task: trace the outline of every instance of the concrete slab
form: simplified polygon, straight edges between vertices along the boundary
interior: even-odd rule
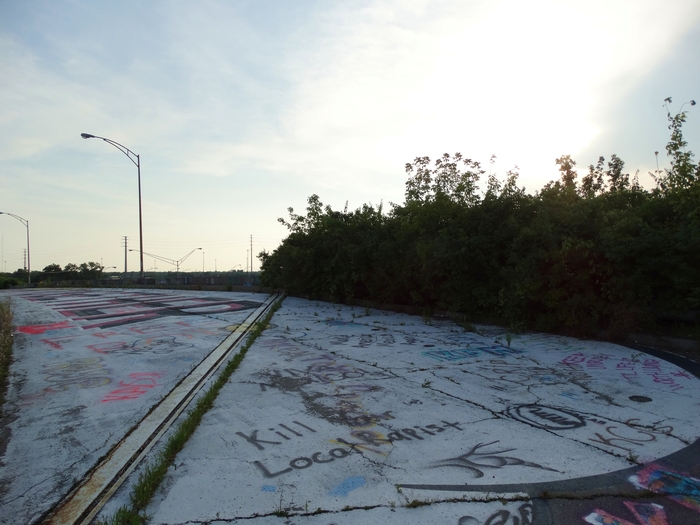
[[[0,523],[33,523],[65,494],[131,428],[254,309],[268,297],[262,294],[128,290],[26,290],[1,293],[12,298],[17,329],[8,398],[3,417],[0,458]]]
[[[273,319],[273,327],[261,336],[177,460],[148,512],[154,524],[235,523],[395,523],[514,524],[577,523],[666,524],[696,523],[700,517],[700,483],[697,439],[700,435],[700,380],[690,371],[656,355],[612,344],[539,334],[511,335],[496,327],[478,327],[477,332],[466,332],[450,322],[425,323],[417,317],[288,298]]]

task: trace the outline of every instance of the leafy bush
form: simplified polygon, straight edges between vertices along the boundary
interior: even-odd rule
[[[359,299],[418,306],[427,311],[447,309],[464,313],[474,319],[487,319],[544,330],[588,334],[604,329],[613,335],[630,331],[645,321],[653,310],[685,312],[700,305],[700,169],[686,149],[680,129],[686,114],[669,115],[671,168],[657,178],[657,188],[648,192],[624,171],[624,162],[614,154],[606,165],[602,156],[578,185],[574,161],[567,154],[556,160],[562,177],[531,196],[517,185],[518,172],[508,172],[503,182],[489,175],[484,195],[477,193],[477,183],[485,174],[478,163],[459,155],[444,155],[431,166],[429,157],[420,157],[407,166],[405,202],[387,211],[367,204],[354,211],[336,211],[322,204],[317,194],[309,197],[306,215],[298,215],[290,208],[290,220],[279,219],[289,230],[289,235],[273,253],[261,252],[262,284],[295,294],[340,301]]]

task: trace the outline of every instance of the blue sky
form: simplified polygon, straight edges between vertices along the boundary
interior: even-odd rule
[[[0,0],[0,209],[30,220],[32,268],[95,261],[123,270],[122,236],[128,236],[130,248],[138,248],[137,169],[116,149],[100,141],[80,139],[81,131],[110,138],[141,154],[145,252],[176,260],[201,246],[183,265],[186,270],[246,268],[246,251],[253,234],[253,252],[276,247],[287,232],[277,220],[290,206],[301,212],[312,192],[335,208],[404,201],[405,163],[418,156],[459,152],[488,166],[490,156],[497,155],[492,169],[501,174],[518,165],[521,184],[532,193],[557,176],[554,158],[569,153],[583,171],[600,156],[620,155],[631,174],[640,169],[640,181],[651,188],[647,172],[655,170],[654,151],[658,151],[661,167],[669,165],[664,150],[668,137],[663,99],[672,95],[674,112],[686,101],[700,98],[700,69],[695,64],[700,43],[700,4],[695,0],[518,1],[464,0],[295,1],[111,2]],[[11,217],[0,216],[1,268],[10,271],[22,266],[27,230]],[[696,107],[690,110],[685,134],[691,149],[700,149],[700,116]],[[173,269],[146,256],[145,268]],[[129,270],[138,270],[138,254],[129,253]]]

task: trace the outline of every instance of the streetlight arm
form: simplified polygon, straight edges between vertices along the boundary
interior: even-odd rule
[[[100,139],[112,145],[118,149],[123,153],[138,167],[140,163],[139,155],[135,153],[126,147],[117,142],[107,138],[93,135],[86,133],[81,133],[81,138],[86,139],[93,138]]]
[[[31,284],[31,270],[30,247],[30,238],[29,221],[15,214],[7,212],[0,212],[0,214],[4,214],[15,218],[21,222],[26,227],[27,233],[27,264],[28,280],[28,284]]]
[[[100,139],[112,145],[126,155],[133,164],[137,167],[138,181],[139,211],[139,226],[140,260],[140,279],[143,279],[144,275],[143,250],[142,213],[140,171],[140,158],[138,154],[136,154],[126,147],[110,139],[86,133],[81,133],[81,137],[84,139],[95,138]]]
[[[160,261],[168,263],[172,265],[176,265],[177,261],[170,259],[165,258],[157,255],[145,252],[141,252],[145,255],[160,260]],[[139,250],[131,249],[128,250],[131,252],[139,252]]]
[[[190,252],[178,261],[179,265],[180,264],[183,262],[191,255],[196,251],[198,250],[202,250],[202,248],[195,248]]]
[[[28,220],[25,219],[17,215],[7,212],[0,212],[0,214],[3,214],[14,217],[25,225],[25,227],[28,227]]]

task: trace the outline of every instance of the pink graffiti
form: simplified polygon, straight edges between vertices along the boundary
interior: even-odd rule
[[[18,327],[18,331],[22,333],[33,334],[33,335],[46,333],[46,331],[62,329],[71,327],[71,321],[64,321],[62,322],[48,324],[28,325]]]
[[[637,522],[636,524],[625,519],[612,515],[605,511],[600,509],[595,509],[595,511],[584,518],[585,521],[593,525],[668,525],[667,517],[664,508],[660,505],[652,503],[639,503],[627,501],[624,504],[636,518]]]
[[[156,379],[161,377],[161,373],[153,372],[146,372],[144,373],[132,373],[128,375],[133,381],[120,381],[120,387],[107,394],[102,400],[102,402],[129,400],[138,398],[152,388],[158,385]]]
[[[700,480],[693,478],[655,464],[651,464],[635,475],[630,477],[629,480],[640,489],[649,490],[666,496],[670,499],[688,508],[700,513]]]

